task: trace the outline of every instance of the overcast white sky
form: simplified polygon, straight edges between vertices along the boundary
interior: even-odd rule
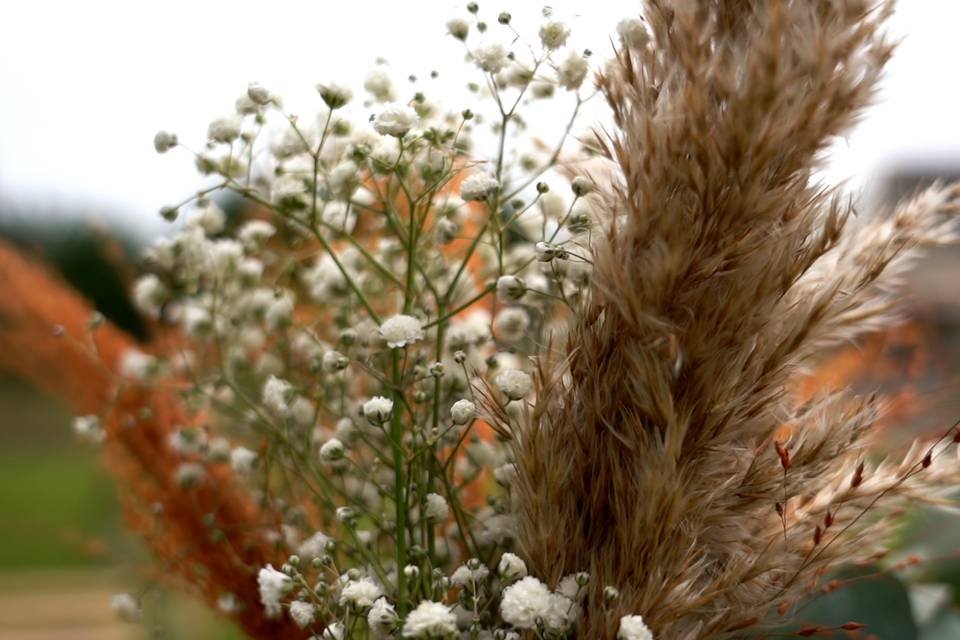
[[[32,0],[5,4],[0,23],[0,198],[28,202],[35,198],[56,208],[97,210],[122,217],[144,229],[158,228],[156,209],[189,194],[199,182],[188,156],[156,156],[150,140],[158,128],[176,131],[184,141],[199,148],[209,119],[230,113],[234,98],[256,79],[305,113],[318,103],[313,87],[319,81],[342,81],[358,87],[378,56],[387,56],[399,79],[413,72],[424,78],[435,67],[447,80],[461,82],[443,70],[459,68],[460,50],[444,35],[444,22],[453,15],[463,15],[465,2],[372,0],[228,1]],[[894,164],[914,160],[960,164],[960,128],[957,117],[960,88],[955,71],[960,55],[960,0],[902,0],[892,29],[904,42],[890,67],[882,99],[848,140],[837,145],[830,169],[832,178],[856,177],[849,184],[859,189]],[[639,2],[624,0],[584,2],[557,0],[551,3],[557,15],[573,24],[577,48],[589,47],[601,54],[609,49],[609,36],[619,18],[638,12]],[[504,7],[532,28],[519,30],[534,36],[541,4],[533,2],[485,2],[479,4],[490,20]]]

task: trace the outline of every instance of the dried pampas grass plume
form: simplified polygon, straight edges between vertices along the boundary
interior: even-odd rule
[[[590,571],[591,586],[580,629],[580,638],[615,638],[620,616],[640,613],[660,640],[728,638],[773,621],[802,597],[829,566],[871,558],[890,531],[892,513],[908,497],[931,498],[958,474],[936,460],[951,438],[912,450],[902,461],[871,464],[867,457],[871,428],[882,409],[877,400],[825,393],[797,405],[794,384],[825,348],[881,325],[893,315],[891,288],[919,246],[953,240],[948,215],[957,212],[960,188],[935,188],[898,207],[891,217],[854,218],[852,205],[835,190],[813,182],[821,155],[833,138],[847,130],[869,102],[892,48],[881,31],[892,4],[852,0],[647,0],[644,11],[652,42],[633,39],[598,79],[615,115],[616,131],[602,142],[619,175],[599,193],[611,224],[606,237],[595,245],[592,295],[571,325],[563,362],[541,363],[537,401],[514,436],[518,470],[518,540],[537,573],[556,581],[573,571]],[[620,598],[604,605],[603,589],[616,586]]]
[[[175,389],[168,386],[117,385],[123,355],[145,347],[108,321],[91,332],[88,322],[94,312],[88,302],[41,266],[0,241],[0,278],[5,294],[0,300],[0,368],[13,372],[64,402],[78,413],[106,414],[104,456],[115,477],[128,524],[141,535],[157,558],[159,579],[185,586],[215,609],[222,595],[229,593],[236,607],[228,613],[250,638],[299,638],[308,635],[287,618],[269,619],[262,617],[255,579],[257,569],[270,562],[281,563],[284,556],[263,534],[279,528],[280,514],[255,503],[225,464],[209,465],[207,481],[189,491],[181,486],[176,469],[185,460],[168,446],[169,437],[179,428],[195,421]]]

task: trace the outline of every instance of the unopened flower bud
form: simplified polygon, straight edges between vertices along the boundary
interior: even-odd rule
[[[458,425],[466,424],[474,418],[476,413],[476,406],[472,401],[465,399],[460,399],[451,406],[451,417],[454,423]]]
[[[571,182],[571,189],[576,196],[583,196],[594,190],[594,183],[584,176],[578,176]]]
[[[156,133],[153,141],[155,149],[158,153],[165,153],[178,145],[178,139],[176,134],[164,131],[160,131]]]
[[[501,302],[508,303],[519,301],[527,291],[524,280],[516,276],[510,275],[504,275],[498,279],[496,285],[497,297]]]
[[[541,262],[550,262],[555,259],[562,259],[566,257],[566,251],[561,247],[545,242],[538,242],[535,246],[536,259]]]
[[[250,83],[247,90],[247,95],[251,101],[258,105],[267,105],[271,100],[271,95],[269,91],[258,83]]]

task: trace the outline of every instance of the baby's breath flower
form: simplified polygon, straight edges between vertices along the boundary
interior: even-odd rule
[[[186,334],[195,337],[208,334],[213,326],[211,316],[207,310],[196,305],[188,305],[182,309],[181,320],[184,330]]]
[[[510,400],[519,400],[523,398],[531,392],[533,387],[532,379],[526,372],[516,369],[507,369],[496,376],[494,382],[498,389]]]
[[[376,633],[382,635],[388,634],[394,630],[399,622],[399,618],[393,606],[383,597],[379,597],[373,604],[367,616],[368,626]]]
[[[511,303],[520,300],[524,295],[526,291],[526,286],[522,278],[511,275],[505,275],[498,278],[496,285],[497,296],[500,301],[504,303]]]
[[[204,206],[194,213],[188,220],[188,225],[202,229],[206,235],[211,236],[219,233],[224,230],[226,223],[226,214],[215,202],[207,202]],[[225,241],[234,244],[234,241]]]
[[[164,131],[158,131],[154,137],[153,142],[155,149],[158,153],[165,153],[171,149],[175,148],[178,144],[178,138],[176,134]]]
[[[316,88],[325,104],[332,110],[335,110],[343,107],[352,99],[353,93],[349,88],[335,83],[329,83],[327,84],[318,84]]]
[[[237,97],[234,104],[235,111],[241,115],[250,115],[258,113],[260,109],[260,105],[253,101],[247,93],[244,93]]]
[[[176,478],[178,483],[181,487],[188,488],[197,486],[203,479],[206,475],[206,469],[201,463],[195,463],[190,462],[180,464],[175,471]]]
[[[207,134],[209,139],[215,142],[223,143],[227,143],[231,142],[239,137],[241,129],[241,119],[237,116],[228,116],[212,121],[209,126]]]
[[[310,603],[301,601],[295,601],[290,604],[289,611],[291,617],[298,627],[305,628],[313,623],[316,613],[316,609],[314,605]]]
[[[583,196],[593,191],[594,189],[594,183],[589,178],[582,176],[576,176],[571,183],[571,189],[576,196]]]
[[[265,567],[260,569],[258,576],[258,585],[260,597],[267,617],[272,618],[278,616],[282,610],[281,601],[293,587],[292,579],[286,574],[276,570],[269,564]]]
[[[297,548],[297,552],[303,559],[310,560],[324,556],[327,552],[327,547],[333,543],[333,539],[321,532],[316,532],[300,544]]]
[[[648,42],[650,37],[644,22],[638,18],[627,18],[620,21],[617,26],[617,32],[623,44],[638,49],[644,47]]]
[[[490,43],[476,48],[472,54],[478,66],[484,71],[491,73],[497,73],[505,67],[508,61],[508,52],[502,44],[498,43]]]
[[[569,90],[578,90],[586,77],[588,69],[588,63],[585,57],[575,51],[571,50],[566,56],[560,64],[557,70],[558,76],[558,81],[561,86]]]
[[[401,348],[424,338],[424,332],[421,321],[412,316],[400,314],[387,319],[379,328],[379,332],[390,348]]]
[[[552,20],[543,24],[539,30],[539,35],[541,42],[546,49],[553,50],[563,46],[565,44],[570,33],[570,29],[563,22]]]
[[[465,41],[469,33],[469,25],[467,21],[459,18],[453,18],[446,23],[448,33],[458,40]]]
[[[535,246],[535,255],[537,260],[541,262],[552,262],[554,259],[563,258],[567,255],[565,250],[560,246],[550,243],[540,241]]]
[[[539,620],[546,620],[552,608],[554,594],[539,580],[528,575],[504,589],[500,609],[501,615],[506,622],[517,628],[533,630],[537,628]]]
[[[388,135],[400,138],[404,136],[418,122],[418,116],[415,110],[409,107],[397,104],[389,104],[377,115],[373,123],[374,129],[382,135]]]
[[[322,458],[328,461],[335,461],[343,458],[345,451],[345,446],[338,438],[332,438],[325,442],[320,449],[320,454]]]
[[[240,610],[240,604],[239,600],[235,594],[228,592],[220,595],[217,600],[216,607],[219,612],[226,614],[233,614]]]
[[[530,88],[530,92],[533,97],[539,99],[551,98],[555,92],[555,84],[552,82],[544,80],[537,80],[539,81],[532,82]]]
[[[272,99],[270,92],[259,83],[253,82],[248,85],[247,96],[254,104],[262,106],[268,104]]]
[[[342,607],[348,605],[360,610],[366,609],[372,606],[376,600],[383,596],[383,591],[379,584],[369,577],[363,577],[356,580],[349,580],[342,588],[339,602]]]
[[[139,601],[133,594],[127,593],[114,594],[111,598],[111,608],[115,616],[122,621],[130,623],[138,622],[142,616],[142,612]]]
[[[497,467],[494,469],[493,474],[496,481],[503,486],[507,487],[511,487],[517,475],[517,467],[512,463],[508,463]]]
[[[444,497],[435,493],[428,493],[426,496],[425,515],[428,520],[440,521],[446,520],[449,515],[449,507]]]
[[[251,472],[257,459],[257,453],[241,446],[231,449],[230,454],[230,459],[231,467],[236,473],[245,474]]]
[[[379,68],[371,71],[367,76],[364,82],[364,89],[373,95],[379,102],[387,102],[393,99],[393,89],[391,80],[388,73],[384,70]]]
[[[458,425],[462,425],[466,424],[472,420],[476,413],[476,406],[472,401],[465,399],[460,399],[453,404],[450,411],[453,422]]]
[[[284,204],[294,202],[307,191],[306,186],[302,178],[292,175],[283,175],[272,182],[271,189],[271,196],[274,202],[278,204]]]
[[[393,401],[387,398],[380,396],[375,396],[363,404],[363,415],[373,424],[378,425],[387,421],[392,413],[393,407]]]
[[[288,326],[291,322],[294,309],[294,302],[291,296],[284,295],[274,299],[265,311],[265,324],[268,329],[275,330]]]
[[[322,358],[322,365],[324,370],[331,373],[336,371],[340,371],[346,368],[349,364],[349,359],[342,354],[334,350],[326,351]]]
[[[527,568],[523,560],[513,553],[504,552],[498,564],[498,571],[500,575],[504,580],[509,582],[517,580],[527,576]]]
[[[481,201],[486,199],[500,188],[500,183],[495,177],[489,174],[480,172],[472,174],[463,181],[460,186],[460,195],[463,200],[468,201]]]
[[[406,638],[445,638],[454,636],[457,631],[456,617],[447,606],[439,602],[423,601],[412,611],[408,615],[402,629],[402,636]]]
[[[618,640],[655,640],[651,631],[644,622],[642,616],[638,615],[628,615],[621,617],[617,636]]]
[[[155,357],[145,354],[135,349],[128,349],[121,357],[121,361],[119,367],[119,372],[121,376],[130,380],[141,382],[147,382],[158,373],[158,362]]]
[[[271,238],[276,232],[276,228],[268,222],[263,220],[250,220],[243,225],[238,232],[238,236],[243,243],[248,244],[259,244]]]
[[[499,339],[508,342],[515,342],[520,340],[525,336],[530,325],[530,320],[526,311],[519,307],[510,307],[501,311],[497,316],[494,322],[494,329]]]
[[[474,567],[469,566],[469,564],[462,565],[455,570],[451,577],[451,583],[462,588],[468,588],[473,589],[475,585],[485,580],[489,574],[489,569],[483,564],[476,562]]]
[[[106,434],[102,427],[99,417],[94,415],[76,416],[73,421],[73,432],[82,440],[95,444],[100,444],[105,440]]]
[[[263,387],[262,394],[262,400],[265,406],[278,416],[286,416],[289,412],[289,400],[292,393],[292,385],[288,382],[273,375],[270,375]]]
[[[319,640],[344,640],[345,630],[343,623],[339,622],[334,622],[327,626],[324,630]],[[318,640],[315,635],[310,640]]]

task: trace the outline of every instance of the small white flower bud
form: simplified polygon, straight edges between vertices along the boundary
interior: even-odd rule
[[[523,560],[513,553],[505,552],[501,557],[498,566],[498,571],[501,577],[508,582],[517,580],[528,575],[527,568]]]
[[[335,461],[343,458],[345,451],[345,446],[338,438],[330,438],[320,449],[320,454],[323,459],[329,461]]]
[[[295,601],[290,604],[289,611],[291,617],[299,628],[305,628],[313,623],[315,618],[316,610],[313,604],[301,601]]]
[[[105,440],[106,434],[102,427],[100,420],[97,416],[92,415],[74,417],[73,424],[73,429],[78,438],[90,443],[99,444]]]
[[[272,99],[270,92],[260,84],[255,82],[248,84],[247,95],[251,101],[258,105],[262,106],[268,104]]]
[[[178,145],[178,138],[176,134],[164,131],[158,131],[154,137],[153,143],[156,151],[159,153],[165,153]]]
[[[373,126],[376,131],[382,135],[388,135],[400,138],[407,134],[412,127],[416,124],[419,118],[415,110],[405,106],[396,104],[392,104],[386,106],[374,119]]]
[[[654,640],[653,632],[647,626],[640,615],[628,615],[621,618],[617,636],[617,640]]]
[[[643,21],[637,18],[626,18],[619,22],[616,29],[622,43],[635,49],[641,49],[647,44],[650,38],[649,33]]]
[[[437,521],[443,521],[449,516],[449,507],[446,500],[441,495],[434,493],[428,493],[426,496],[425,515],[427,519]]]
[[[509,463],[496,467],[493,472],[495,480],[501,485],[505,487],[509,487],[513,485],[517,475],[517,467],[512,463]]]
[[[325,104],[332,110],[335,110],[343,107],[352,99],[353,95],[352,91],[347,87],[334,83],[318,84],[316,88]]]
[[[555,259],[564,259],[567,255],[565,250],[561,247],[547,242],[537,242],[534,248],[536,259],[541,262],[549,262]]]
[[[412,316],[400,314],[387,319],[379,329],[380,334],[391,348],[401,348],[424,338],[424,332],[421,321]]]
[[[496,376],[494,383],[501,393],[510,400],[519,400],[523,398],[531,392],[533,388],[533,382],[531,377],[526,373],[517,369],[507,369]]]
[[[322,368],[329,373],[345,370],[349,365],[349,359],[339,352],[331,350],[323,354],[322,361]]]
[[[586,77],[589,68],[587,60],[584,56],[574,51],[570,51],[566,58],[561,62],[558,68],[558,81],[561,86],[571,91],[579,89]]]
[[[494,176],[484,173],[474,173],[465,179],[460,186],[462,199],[468,201],[481,201],[486,199],[500,189],[500,183]]]
[[[214,142],[225,143],[229,143],[240,136],[241,122],[239,116],[230,116],[228,117],[220,118],[211,122],[208,128],[208,138]]]
[[[257,460],[257,454],[254,452],[244,447],[235,447],[230,452],[230,459],[231,467],[236,473],[243,474],[251,472]]]
[[[475,417],[476,411],[476,406],[472,401],[465,399],[460,399],[453,404],[450,411],[453,422],[458,425],[463,425],[468,423]]]
[[[563,23],[559,21],[553,20],[542,25],[539,30],[539,35],[541,42],[546,49],[550,50],[554,50],[564,45],[570,34],[570,29]]]
[[[175,473],[178,484],[182,487],[187,488],[195,487],[202,481],[206,474],[206,469],[202,464],[196,463],[182,463],[177,468]]]
[[[125,593],[116,594],[111,597],[111,608],[115,616],[123,622],[134,623],[140,621],[142,615],[142,611],[138,600],[133,594]]]
[[[338,521],[345,524],[350,524],[356,520],[357,514],[354,508],[347,506],[337,507],[335,516]]]
[[[465,20],[457,18],[449,20],[446,24],[447,30],[450,35],[459,40],[463,41],[467,39],[469,32],[469,24]]]
[[[593,191],[594,189],[594,183],[589,179],[583,176],[576,176],[571,183],[571,189],[576,196],[583,196]]]
[[[504,303],[511,303],[520,300],[526,292],[526,286],[524,280],[516,276],[510,275],[505,275],[498,278],[496,285],[497,296],[500,301]]]
[[[505,67],[508,61],[508,52],[500,43],[491,43],[476,48],[473,53],[477,65],[484,71],[491,73],[497,73]]]
[[[364,89],[373,95],[379,102],[386,102],[393,99],[393,90],[392,83],[389,76],[385,70],[377,68],[371,71],[367,76],[364,83]]]
[[[389,419],[393,409],[393,401],[387,398],[380,396],[376,396],[367,401],[363,406],[363,411],[364,417],[374,425],[381,425]]]

